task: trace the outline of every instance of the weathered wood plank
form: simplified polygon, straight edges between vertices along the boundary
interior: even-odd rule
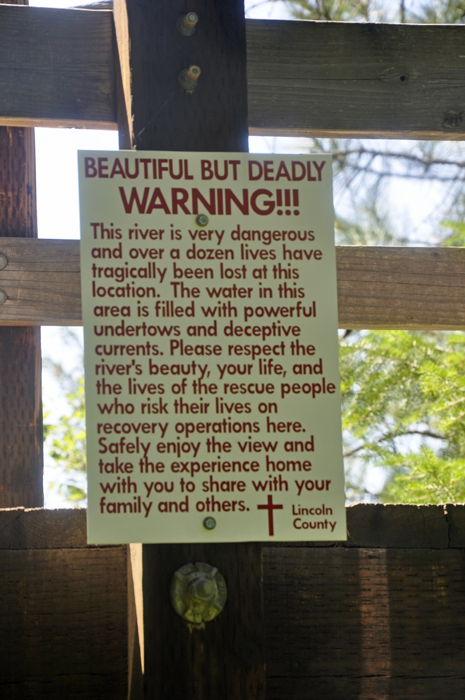
[[[82,548],[87,547],[86,510],[78,508],[74,509],[61,509],[51,510],[40,508],[29,509],[21,508],[13,508],[9,509],[0,509],[0,550],[5,549],[11,550],[38,549]]]
[[[259,545],[246,543],[230,545],[143,545],[143,591],[145,663],[144,674],[145,696],[147,700],[226,698],[233,700],[251,697],[257,700],[264,700],[265,676],[261,590],[261,562]],[[192,8],[200,16],[195,35],[184,37],[176,28],[176,21],[187,9],[183,0],[156,3],[149,0],[117,0],[115,18],[124,25],[116,30],[121,56],[126,56],[129,63],[122,66],[126,106],[130,103],[133,116],[133,146],[139,150],[247,151],[247,114],[246,47],[243,0],[197,0]],[[176,569],[191,561],[212,563],[225,576],[230,592],[225,610],[212,622],[194,628],[181,620],[171,607],[168,593],[170,580]],[[192,64],[198,65],[202,72],[196,89],[188,94],[178,83],[179,72]],[[129,85],[124,75],[132,77]]]
[[[465,506],[448,504],[419,506],[410,504],[357,503],[346,507],[347,529],[347,540],[342,542],[327,541],[277,542],[273,547],[335,548],[355,549],[366,548],[391,549],[465,549]]]
[[[47,8],[6,6],[0,7],[0,124],[38,126],[73,126],[108,129],[116,129],[115,75],[114,66],[112,13],[108,11],[58,10]]]
[[[0,551],[0,593],[2,601],[2,633],[0,637],[0,685],[2,698],[32,700],[37,698],[77,700],[127,699],[128,660],[126,546],[101,549],[41,549],[17,551]]]
[[[465,248],[410,248],[343,246],[337,249],[337,268],[339,311],[339,326],[343,328],[360,329],[428,329],[445,330],[465,328],[465,306],[464,302],[465,282]]]
[[[465,248],[406,248],[351,246],[337,247],[337,260],[339,327],[355,329],[431,329],[442,330],[465,329]],[[8,264],[0,273],[0,288],[8,294],[8,300],[0,308],[0,325],[81,325],[79,241],[27,240],[0,238],[0,252],[8,258]]]
[[[427,506],[359,503],[347,507],[348,540],[337,545],[350,548],[419,548],[428,549],[465,548],[465,505],[431,505]],[[87,546],[86,533],[86,510],[81,508],[48,510],[40,508],[30,509],[12,508],[0,510],[0,549],[33,549],[82,548]],[[139,545],[131,545],[135,568],[141,568]],[[334,542],[326,543],[302,543],[303,547],[334,547]],[[289,543],[280,543],[275,546],[290,546]],[[301,546],[296,543],[292,546]]]
[[[463,72],[463,26],[374,24],[335,22],[300,22],[255,20],[248,23],[249,124],[253,133],[350,137],[445,139],[462,139],[465,131],[465,76]]]
[[[401,548],[445,549],[451,546],[449,522],[445,507],[441,505],[435,505],[423,506],[394,504],[355,504],[346,508],[348,534],[347,547],[370,548],[384,548],[388,549]],[[461,531],[456,534],[455,546],[465,548],[465,531]],[[465,518],[465,506],[455,506],[456,518]]]
[[[65,698],[85,698],[142,700],[143,689],[139,632],[141,628],[141,591],[136,582],[140,577],[140,545],[108,547],[91,547],[86,544],[86,509],[59,509],[55,510],[14,508],[0,510],[0,598],[2,602],[2,639],[0,643],[0,694],[2,698],[33,700],[43,698],[61,700]]]
[[[23,240],[1,238],[0,243],[0,252],[8,259],[8,264],[0,273],[0,287],[8,294],[8,299],[0,308],[0,317],[4,324],[24,325],[32,323],[42,325],[81,325],[81,297],[79,241],[38,240],[33,242]]]
[[[197,700],[223,698],[230,700],[254,699],[263,700],[265,696],[263,625],[261,591],[261,545],[253,543],[240,544],[194,545],[144,545],[144,581],[145,647],[146,651],[145,676],[148,699],[182,698],[186,700]],[[175,571],[186,563],[203,561],[217,567],[226,580],[228,591],[228,600],[222,613],[214,620],[203,625],[190,625],[177,616],[172,608],[169,597],[170,580]],[[217,688],[224,688],[221,696],[216,693]]]
[[[13,507],[17,506],[36,507],[43,505],[43,480],[41,374],[40,329],[31,325],[24,328],[0,327],[0,507]],[[30,128],[0,127],[0,235],[23,240],[32,240],[37,234],[34,133]],[[16,7],[21,11],[24,7]]]
[[[445,511],[445,516],[449,527],[448,531],[449,541],[449,547],[465,547],[465,506],[461,505],[457,505],[447,504],[444,509]]]
[[[168,9],[159,8],[151,10],[144,6],[145,20],[135,41],[131,34],[137,13],[130,3],[117,0],[115,4],[115,17],[123,17],[122,23],[127,32],[117,30],[119,51],[130,63],[121,66],[123,78],[130,73],[131,81],[123,79],[126,105],[131,105],[133,120],[133,145],[137,150],[210,151],[247,151],[247,102],[245,26],[240,31],[227,24],[234,20],[228,11],[213,11],[205,0],[198,0],[196,11],[200,18],[194,34],[187,38],[176,29],[176,22],[186,9],[173,1]],[[199,65],[201,73],[197,86],[192,92],[186,91],[178,82],[178,75],[191,64]],[[153,25],[160,28],[158,42],[153,41]],[[126,4],[127,26],[124,20],[123,4]],[[153,81],[153,89],[147,90],[148,81]],[[144,44],[145,37],[150,45],[150,52]]]
[[[128,615],[128,700],[144,700],[144,640],[143,609],[143,592],[142,548],[142,544],[129,544],[127,548]]]
[[[461,550],[306,549],[290,548],[263,548],[264,588],[267,628],[267,700],[306,700],[310,697],[333,699],[387,697],[398,700],[405,698],[433,700],[439,697],[452,700],[463,695],[465,690],[465,598],[463,587],[465,568],[465,552]]]
[[[267,134],[444,139],[462,139],[465,132],[465,80],[463,72],[463,26],[398,25],[247,20],[247,35],[249,129],[252,134]],[[0,125],[74,126],[117,129],[112,13],[109,11],[63,10],[6,6],[0,9]],[[129,85],[128,73],[123,70],[123,84]],[[157,70],[159,83],[163,71]]]

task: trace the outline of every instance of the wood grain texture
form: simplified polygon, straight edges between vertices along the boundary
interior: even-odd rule
[[[0,8],[0,87],[2,124],[37,126],[78,126],[90,128],[116,128],[115,75],[114,69],[112,13],[108,11],[62,10],[43,8],[5,6]]]
[[[464,695],[465,507],[358,504],[347,508],[349,535],[348,543],[293,543],[263,548],[267,649],[267,700],[324,700],[370,700],[375,697],[403,700],[456,700]],[[131,700],[141,699],[137,609],[141,601],[132,584],[141,580],[137,551],[130,558],[126,547],[85,547],[85,510],[0,509],[0,597],[3,603],[0,678],[1,698],[16,700],[94,698],[102,700],[126,697],[128,664],[131,669]],[[261,620],[254,619],[260,608],[260,593],[254,582],[260,575],[260,545],[214,545],[201,548],[205,560],[214,562],[227,579],[229,600],[222,614],[202,629],[191,629],[171,610],[168,593],[171,574],[181,565],[197,559],[198,546],[144,546],[145,599],[151,602],[152,624],[148,625],[149,665],[163,666],[159,689],[172,698],[216,698],[216,676],[228,678],[228,692],[220,697],[257,698],[254,686],[239,687],[238,680],[260,654]]]
[[[277,135],[441,139],[462,139],[465,132],[465,110],[462,39],[463,27],[443,26],[247,20],[247,37],[249,128],[251,133]],[[103,11],[0,7],[0,124],[31,126],[46,125],[117,129],[117,109],[114,47],[111,11]],[[234,83],[228,83],[216,91],[210,75],[217,67],[206,62],[202,47],[213,41],[218,48],[217,37],[207,29],[209,22],[203,22],[186,51],[182,41],[177,45],[180,62],[203,62],[203,90],[211,91],[212,105],[216,103],[220,91],[234,89]],[[161,63],[147,65],[148,72],[156,78],[157,90],[147,92],[146,98],[163,122],[166,100],[175,100],[183,108],[183,95],[177,92],[176,75],[169,76],[163,69],[165,57],[160,55]],[[122,50],[127,41],[123,37],[119,46],[128,112],[131,108],[128,54]],[[121,5],[117,3],[117,24],[122,27]],[[224,54],[221,46],[217,51],[218,63],[222,61]],[[152,31],[149,16],[146,31]]]
[[[260,548],[255,545],[241,545],[143,546],[143,594],[145,665],[144,672],[146,700],[205,700],[209,699],[242,700],[247,697],[264,700],[265,678]],[[124,102],[130,105],[133,127],[133,146],[138,150],[247,151],[247,98],[244,6],[242,0],[194,0],[187,9],[183,0],[155,3],[148,0],[117,1],[115,16],[117,22],[122,19],[128,32],[116,30],[118,41],[123,43],[119,54],[128,56],[129,66],[122,66],[123,86],[131,91]],[[218,618],[204,626],[190,627],[177,617],[169,601],[169,584],[175,570],[190,561],[205,561],[217,567],[226,579],[230,593],[226,608]],[[202,72],[196,88],[190,94],[179,85],[179,72],[193,64],[198,65]],[[196,12],[200,19],[194,36],[185,37],[176,29],[176,21],[187,10]],[[124,75],[131,75],[130,88]]]
[[[81,300],[80,261],[79,241],[37,240],[33,242],[17,239],[4,239],[0,240],[0,252],[8,259],[8,264],[0,273],[0,288],[6,292],[8,299],[0,308],[0,317],[5,325],[11,322],[18,325],[30,324],[47,325],[82,325]]]
[[[143,610],[143,591],[142,581],[143,577],[142,562],[142,544],[129,544],[127,548],[127,573],[128,595],[128,614],[127,618],[128,630],[128,700],[144,700],[144,679],[143,675],[144,667]]]
[[[279,548],[285,547],[304,548],[334,548],[355,549],[366,548],[399,549],[465,549],[465,505],[451,505],[453,504],[419,506],[410,504],[357,503],[346,507],[347,531],[347,541],[325,541],[277,542],[273,546]]]
[[[127,108],[132,110],[133,134],[133,145],[137,150],[208,151],[247,151],[246,44],[243,8],[238,9],[241,3],[223,0],[219,3],[197,0],[188,7],[200,17],[195,33],[189,37],[183,36],[176,28],[177,19],[186,11],[185,4],[179,2],[133,3],[128,0],[115,0],[115,21],[122,23],[116,29],[120,58],[126,59],[121,68]],[[193,64],[199,65],[201,72],[197,87],[189,93],[178,82],[179,73]],[[154,42],[154,26],[158,31]]]
[[[337,277],[338,283],[339,327],[358,329],[429,329],[444,330],[465,328],[465,306],[464,302],[465,282],[465,248],[400,248],[386,247],[342,246],[337,249]]]
[[[423,506],[394,504],[356,504],[346,508],[348,539],[346,543],[348,547],[372,547],[393,549],[397,548],[408,549],[406,548],[442,549],[451,547],[450,526],[450,521],[446,511],[452,506],[434,505]],[[465,548],[465,529],[456,535],[455,546]],[[460,517],[465,517],[465,506],[455,506],[456,519]]]
[[[0,637],[0,693],[3,700],[64,700],[127,700],[127,602],[126,547],[106,548],[0,551],[0,590],[2,602],[2,633]]]
[[[131,149],[134,142],[134,126],[132,116],[132,91],[131,68],[131,47],[129,37],[129,32],[127,8],[125,0],[122,2],[118,0],[114,5],[114,13],[113,17],[115,29],[117,60],[116,94],[119,143],[119,149]]]
[[[222,544],[218,545],[144,545],[144,599],[146,659],[145,672],[147,698],[159,700],[178,698],[185,700],[227,700],[264,699],[263,617],[261,595],[261,546],[256,544]],[[226,580],[228,599],[223,612],[214,620],[203,625],[191,625],[183,621],[172,608],[169,596],[170,581],[175,571],[186,563],[203,561],[217,567]]]
[[[465,77],[463,71],[463,28],[459,26],[375,24],[336,22],[301,22],[250,20],[247,25],[249,105],[249,127],[256,133],[350,137],[441,139],[462,139],[465,129]]]
[[[359,503],[346,507],[348,535],[347,541],[338,543],[338,547],[357,548],[419,548],[428,549],[465,548],[465,505],[431,505],[427,506]],[[40,508],[30,509],[13,508],[0,510],[0,549],[34,549],[79,548],[86,547],[86,509],[80,508],[51,510]],[[142,572],[140,545],[131,545],[134,571]],[[302,542],[291,546],[316,547],[334,547],[334,542]],[[290,547],[289,543],[280,543],[275,546]],[[141,617],[141,609],[136,613]],[[136,597],[141,600],[138,592]]]
[[[394,549],[398,548],[431,549],[465,548],[465,505],[437,505],[420,506],[408,504],[357,503],[346,507],[347,531],[347,540],[340,542],[329,541],[313,542],[275,543],[274,547],[335,548],[373,548]]]
[[[464,550],[302,549],[290,547],[285,549],[264,547],[263,554],[267,638],[267,700],[298,700],[319,699],[344,700],[378,698],[428,700],[444,699],[453,700],[465,694],[465,594],[464,590],[465,554]]]
[[[445,516],[449,527],[448,531],[449,541],[449,547],[453,548],[456,547],[461,548],[465,547],[465,506],[461,505],[457,505],[447,504],[444,509],[445,511]]]
[[[339,246],[337,250],[337,263],[339,328],[362,329],[459,330],[465,328],[465,248],[407,248],[352,246]],[[0,251],[8,258],[8,264],[0,273],[0,288],[8,294],[8,299],[0,308],[0,325],[21,325],[34,323],[40,325],[81,325],[79,241],[0,239]]]
[[[0,327],[0,507],[35,507],[43,505],[43,476],[40,329],[30,325],[26,328]],[[34,137],[33,130],[26,128],[0,127],[0,235],[29,241],[37,236]]]
[[[82,548],[87,547],[86,510],[80,508],[51,510],[40,508],[31,509],[19,508],[0,509],[0,550],[5,549],[11,550],[38,549]]]

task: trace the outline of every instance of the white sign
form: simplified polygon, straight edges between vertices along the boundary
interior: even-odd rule
[[[80,152],[82,306],[85,337],[85,371],[88,483],[88,539],[92,544],[331,540],[346,540],[338,362],[336,273],[333,225],[331,158],[319,155],[279,156],[220,153],[137,152],[94,152]]]

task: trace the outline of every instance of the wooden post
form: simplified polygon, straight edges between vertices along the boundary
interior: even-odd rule
[[[0,326],[0,507],[43,507],[43,478],[40,332],[38,327],[10,327]],[[34,133],[32,128],[14,127],[0,127],[0,236],[11,237],[37,237],[35,182]],[[11,4],[26,4],[19,2],[7,0]]]
[[[248,151],[245,25],[243,0],[193,0],[187,6],[184,0],[125,0],[115,0],[115,19],[125,104],[130,114],[123,144],[141,150],[203,151]],[[176,698],[190,700],[263,699],[265,690],[265,676],[261,587],[261,546],[251,543],[223,545],[148,545],[143,548],[144,631],[145,645],[145,695],[147,699],[166,700]],[[222,614],[213,621],[198,627],[182,622],[171,607],[169,596],[170,578],[182,564],[204,561],[217,567],[227,581],[228,601]],[[196,89],[190,95],[178,83],[179,72],[193,64],[202,70]],[[178,18],[191,10],[200,18],[194,35],[187,37],[182,35],[176,27]]]

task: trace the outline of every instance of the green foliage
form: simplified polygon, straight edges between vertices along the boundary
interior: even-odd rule
[[[368,20],[370,8],[374,3],[370,0],[289,0],[287,4],[293,16],[300,19],[315,20],[348,21],[353,20]]]
[[[411,22],[432,23],[449,23],[453,24],[465,22],[465,0],[432,0],[434,1],[424,3],[422,9],[417,13],[411,13],[411,17],[407,20]]]
[[[454,246],[463,247],[465,244],[465,224],[461,222],[457,221],[451,221],[447,220],[443,222],[443,227],[452,231],[449,235],[444,238],[441,245],[448,246]]]
[[[61,477],[61,483],[51,485],[68,500],[76,504],[84,502],[86,498],[86,492],[82,485],[82,476],[86,471],[86,458],[85,445],[86,439],[85,420],[84,385],[82,378],[78,380],[77,385],[67,396],[69,412],[61,416],[56,426],[48,426],[48,436],[51,440],[50,455],[60,469],[66,473],[66,478]]]
[[[385,489],[382,495],[385,501],[399,503],[432,504],[465,502],[465,462],[463,457],[455,460],[442,458],[436,455],[433,449],[423,444],[418,452],[408,454],[397,459],[398,471]]]
[[[395,2],[390,0],[285,0],[291,14],[298,19],[335,21],[396,22],[419,23],[449,23],[453,24],[465,22],[465,0],[427,0],[420,4],[399,0]]]
[[[464,334],[394,331],[364,333],[354,340],[349,337],[341,342],[341,384],[343,407],[343,425],[347,447],[345,452],[348,463],[348,488],[355,494],[360,494],[360,476],[355,468],[356,478],[351,480],[351,462],[376,465],[386,470],[388,477],[380,496],[383,501],[427,503],[456,502],[465,501],[465,339]]]
[[[47,422],[46,422],[50,414],[50,412],[44,412],[43,410],[43,441],[45,442],[47,438],[50,434],[54,428],[55,426]]]

